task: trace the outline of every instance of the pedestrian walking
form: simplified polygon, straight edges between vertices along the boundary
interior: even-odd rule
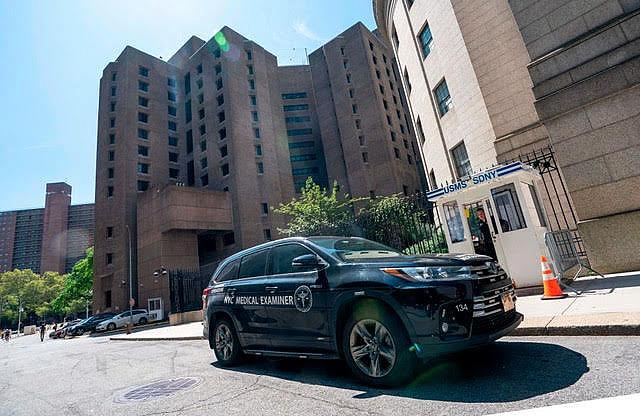
[[[41,342],[43,342],[45,333],[46,331],[46,326],[44,322],[43,322],[40,327],[40,334]]]

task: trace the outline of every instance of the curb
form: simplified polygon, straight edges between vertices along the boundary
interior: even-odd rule
[[[143,325],[138,325],[133,327],[132,333],[139,332],[149,329],[160,327],[169,326],[168,321],[164,320],[162,321],[154,322]],[[126,327],[122,327],[124,328],[120,328],[110,331],[100,331],[102,332],[92,331],[89,335],[89,337],[102,337],[115,335],[122,334],[126,332]]]
[[[593,325],[557,327],[518,327],[508,336],[629,336],[640,335],[640,325],[635,324],[633,325]]]
[[[185,336],[183,337],[147,337],[129,338],[125,338],[111,337],[109,341],[183,341],[198,340],[202,340],[205,338],[202,336]]]

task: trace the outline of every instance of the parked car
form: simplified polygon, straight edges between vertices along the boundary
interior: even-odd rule
[[[362,238],[342,237],[299,237],[273,241],[236,253],[221,263],[203,294],[204,324],[203,333],[221,366],[231,366],[240,363],[245,355],[327,359],[342,358],[356,376],[368,384],[379,386],[393,386],[410,381],[418,361],[439,354],[481,346],[507,335],[519,325],[524,317],[515,311],[515,293],[512,280],[492,258],[479,255],[445,254],[405,255],[391,248]]]
[[[115,329],[125,327],[130,321],[130,314],[129,310],[112,317],[99,323],[96,327],[96,331],[114,330]],[[134,325],[142,325],[146,324],[149,320],[148,312],[143,309],[134,309],[132,312],[132,321]]]
[[[67,334],[73,336],[80,336],[87,332],[91,332],[96,330],[96,326],[102,322],[109,319],[114,317],[117,314],[108,312],[94,315],[88,318],[83,320],[72,326],[67,330]]]
[[[69,328],[74,325],[80,322],[81,320],[79,319],[75,319],[77,320],[69,321],[61,325],[56,331],[52,331],[49,336],[54,339],[59,338],[64,338],[66,335]]]

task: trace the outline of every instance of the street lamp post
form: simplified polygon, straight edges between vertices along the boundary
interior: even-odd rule
[[[129,313],[130,311],[129,319],[129,323],[127,327],[127,334],[131,334],[132,320],[132,301],[133,297],[132,284],[132,255],[131,236],[130,228],[127,224],[126,226],[128,237],[128,247],[129,269]]]
[[[18,323],[17,336],[20,336],[21,316],[21,315],[24,309],[23,309],[22,305],[22,301],[20,298],[19,303],[19,316]]]

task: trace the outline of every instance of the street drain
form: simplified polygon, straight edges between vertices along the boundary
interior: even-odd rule
[[[195,377],[181,377],[179,378],[175,378],[157,381],[144,385],[135,387],[127,390],[116,397],[114,401],[121,403],[134,402],[138,402],[156,399],[172,395],[180,391],[190,389],[195,387],[199,384],[201,380]]]

